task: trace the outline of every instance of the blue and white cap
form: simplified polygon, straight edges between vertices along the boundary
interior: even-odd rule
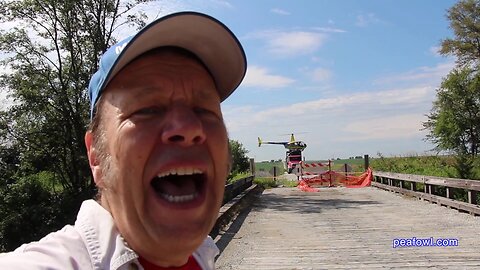
[[[90,114],[91,120],[95,113],[95,106],[102,92],[114,76],[127,64],[144,53],[155,48],[166,46],[175,46],[188,50],[197,56],[209,70],[215,82],[221,101],[225,100],[239,86],[245,75],[247,66],[245,53],[240,43],[234,34],[222,23],[213,17],[198,12],[180,12],[165,16],[154,21],[146,26],[136,34],[123,40],[110,48],[101,57],[98,70],[92,77],[89,84],[90,108]]]

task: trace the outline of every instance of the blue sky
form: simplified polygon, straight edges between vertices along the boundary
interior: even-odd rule
[[[177,11],[192,10],[206,13],[220,20],[235,33],[244,47],[247,56],[248,68],[245,80],[232,96],[222,104],[224,115],[230,138],[240,141],[248,151],[248,155],[258,161],[284,158],[285,152],[282,146],[268,144],[258,148],[257,137],[273,141],[287,141],[290,133],[295,133],[297,139],[308,143],[303,155],[308,160],[344,158],[367,154],[374,157],[380,153],[386,156],[399,156],[428,153],[434,146],[424,140],[426,132],[421,129],[435,97],[435,92],[444,76],[454,67],[454,59],[441,56],[437,53],[441,40],[452,36],[445,12],[457,1],[437,0],[408,1],[378,0],[302,0],[292,1],[267,0],[252,1],[196,0],[172,1],[157,1],[142,8],[148,12],[152,18]]]
[[[454,59],[441,56],[437,53],[441,40],[453,35],[446,17],[446,12],[456,1],[437,0],[407,1],[374,0],[362,1],[346,0],[276,1],[164,1],[164,11],[191,10],[204,12],[221,20],[237,35],[244,47],[248,60],[248,71],[244,82],[230,98],[222,104],[230,138],[240,141],[257,161],[284,158],[284,150],[282,146],[267,145],[258,148],[257,137],[267,140],[288,140],[288,133],[297,133],[296,137],[306,142],[308,146],[304,153],[307,159],[347,158],[353,156],[368,154],[374,158],[379,152],[386,156],[399,155],[424,154],[434,146],[424,141],[426,133],[421,129],[435,97],[435,92],[444,76],[454,67]]]
[[[388,156],[399,155],[422,154],[431,149],[432,145],[424,141],[426,132],[421,129],[441,81],[454,66],[454,59],[441,56],[437,53],[441,40],[453,35],[446,17],[446,10],[457,2],[452,0],[299,0],[295,1],[265,0],[252,1],[194,0],[178,1],[159,1],[140,7],[150,15],[150,20],[171,12],[189,10],[204,12],[222,21],[235,33],[243,45],[247,56],[248,66],[247,76],[242,84],[222,106],[230,138],[240,141],[256,161],[284,158],[284,150],[282,146],[270,145],[258,147],[257,137],[267,140],[288,140],[290,133],[295,133],[297,138],[306,142],[308,146],[304,152],[306,160],[340,158],[368,154],[374,158],[379,153]]]

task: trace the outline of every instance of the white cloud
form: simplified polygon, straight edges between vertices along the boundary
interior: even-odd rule
[[[372,24],[378,23],[382,21],[373,13],[369,13],[367,14],[361,14],[357,16],[355,25],[359,27],[366,27]]]
[[[290,15],[290,13],[289,12],[279,8],[275,8],[271,9],[271,12],[279,15]]]
[[[280,121],[286,125],[289,122],[293,123],[300,119],[317,119],[318,124],[325,121],[321,118],[332,117],[347,119],[362,118],[360,119],[376,118],[379,114],[387,116],[387,114],[396,115],[400,112],[413,107],[421,108],[430,106],[434,93],[434,89],[427,87],[414,87],[416,88],[390,90],[374,92],[367,92],[341,95],[337,97],[325,98],[296,103],[269,109],[257,109],[250,107],[244,109],[250,117],[239,114],[229,114],[237,119],[232,119],[233,127],[239,127],[251,125],[259,126],[266,124]]]
[[[420,67],[410,71],[400,74],[393,75],[380,78],[374,81],[374,84],[382,85],[389,84],[393,84],[401,82],[404,83],[406,82],[411,83],[419,83],[417,82],[427,83],[431,85],[438,85],[443,77],[444,77],[455,67],[455,63],[452,61],[438,64],[433,67]]]
[[[372,97],[375,99],[373,103],[388,105],[414,104],[429,101],[431,96],[434,92],[434,88],[426,86],[424,87],[416,87],[404,89],[397,89],[385,91],[375,92]]]
[[[429,150],[433,147],[422,140],[426,136],[426,131],[421,130],[422,124],[426,119],[425,115],[430,109],[434,94],[434,87],[411,87],[413,88],[388,90],[340,95],[336,97],[323,98],[302,102],[269,108],[253,106],[223,108],[225,120],[230,136],[235,139],[240,140],[250,152],[250,156],[260,160],[267,159],[280,158],[285,155],[283,147],[263,147],[259,148],[256,140],[258,136],[271,140],[284,140],[286,136],[280,134],[298,133],[297,139],[305,141],[308,146],[305,152],[306,159],[313,159],[337,157],[346,157],[356,154],[373,154],[379,152],[395,155],[411,152],[421,153]]]
[[[311,73],[313,81],[322,82],[330,80],[330,79],[333,75],[331,71],[327,69],[323,68],[318,68],[314,70]]]
[[[253,38],[263,40],[266,44],[266,50],[271,53],[280,56],[285,56],[289,57],[294,56],[308,54],[314,52],[320,48],[325,41],[327,36],[323,33],[308,31],[287,31],[271,30],[251,34],[248,38]]]
[[[358,141],[362,140],[385,139],[407,138],[423,136],[424,132],[421,131],[423,122],[427,120],[426,116],[419,114],[404,114],[392,116],[371,118],[367,121],[358,121],[347,124],[343,129],[341,133],[349,136],[341,136],[335,140],[342,141]]]
[[[308,144],[305,154],[309,158],[331,157],[331,155],[352,155],[352,151],[358,151],[358,154],[395,151],[399,144],[404,151],[426,151],[428,146],[422,140],[425,136],[425,131],[420,130],[431,105],[435,92],[433,87],[412,87],[412,88],[345,94],[335,97],[323,98],[269,108],[251,106],[241,107],[224,107],[224,114],[229,133],[232,137],[241,141],[250,151],[251,156],[261,159],[281,158],[284,154],[283,148],[272,147],[258,148],[256,141],[256,136],[265,137],[272,140],[286,139],[279,134],[307,132],[299,137]]]
[[[323,43],[326,37],[320,33],[312,32],[298,31],[296,32],[282,32],[275,34],[269,42],[270,51],[275,54],[282,55],[293,55],[305,53],[310,53],[316,51]]]
[[[256,66],[249,66],[247,70],[246,76],[243,82],[242,81],[242,86],[249,87],[258,87],[271,89],[272,88],[279,88],[286,87],[293,83],[296,80],[283,76],[270,74],[268,69]]]
[[[214,4],[222,7],[229,8],[229,9],[233,8],[233,6],[229,1],[219,0],[211,0]]]
[[[313,29],[321,32],[332,33],[346,33],[347,31],[342,29],[330,27],[314,27]]]

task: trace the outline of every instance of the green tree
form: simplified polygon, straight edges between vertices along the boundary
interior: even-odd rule
[[[43,172],[36,175],[32,175],[19,179],[0,191],[0,202],[2,205],[0,212],[2,219],[0,223],[0,250],[6,251],[15,249],[19,244],[41,238],[43,236],[53,228],[62,226],[61,221],[57,218],[53,218],[63,214],[58,207],[53,207],[61,199],[57,196],[53,196],[46,186],[42,184],[43,178],[48,177],[48,173]]]
[[[473,167],[473,161],[478,154],[479,149],[480,129],[480,72],[479,68],[480,60],[480,0],[460,0],[447,11],[447,17],[454,34],[454,38],[446,38],[441,43],[440,54],[455,56],[457,67],[443,80],[439,89],[431,111],[427,116],[428,120],[422,126],[430,132],[425,139],[432,141],[438,150],[445,150],[456,154],[456,170],[460,177],[470,178],[474,176]]]
[[[455,163],[456,161],[455,167],[458,177],[462,179],[477,179],[477,175],[476,177],[474,170],[475,163],[474,165],[475,160],[469,155],[462,154],[458,154],[455,158]]]
[[[117,29],[123,26],[138,27],[144,26],[145,14],[132,11],[136,6],[149,0],[0,0],[0,22],[10,22],[16,26],[7,31],[0,32],[0,51],[8,56],[0,63],[8,73],[0,76],[0,91],[8,93],[13,104],[0,113],[0,163],[9,165],[1,170],[2,183],[0,187],[3,196],[16,195],[11,192],[22,192],[22,207],[43,207],[44,211],[39,211],[54,220],[33,234],[25,233],[19,241],[33,240],[51,230],[56,229],[57,225],[72,221],[81,201],[87,198],[91,198],[94,193],[94,186],[90,174],[83,139],[89,119],[88,95],[86,91],[90,77],[96,70],[100,55],[110,46],[116,42],[115,34]],[[8,234],[15,235],[11,230],[21,230],[29,225],[29,219],[23,215],[32,214],[14,207],[17,203],[6,203],[0,205],[2,215],[0,229],[9,228]],[[34,187],[40,187],[51,196],[39,196],[54,198],[61,201],[39,204]],[[10,248],[18,243],[11,243],[14,239],[3,237],[0,247]],[[43,175],[49,177],[38,177],[39,172]],[[0,235],[5,235],[6,231],[0,231]],[[13,218],[16,214],[22,217]]]
[[[480,128],[480,75],[468,68],[454,69],[443,81],[439,89],[437,89],[437,95],[427,121],[422,124],[429,132],[427,139],[433,142],[436,146],[438,150],[445,150],[452,151],[458,154],[476,156],[479,150]]]
[[[480,85],[479,81],[480,75],[480,0],[460,0],[447,11],[447,17],[450,22],[450,27],[453,31],[455,37],[444,39],[441,43],[440,54],[455,56],[457,67],[445,78],[437,92],[437,96],[427,121],[422,124],[429,132],[426,139],[433,142],[438,150],[446,150],[456,154],[456,169],[460,178],[475,178],[474,165],[479,149],[480,127]]]
[[[448,10],[447,17],[450,22],[450,27],[454,33],[455,38],[446,38],[441,43],[440,53],[444,55],[452,55],[456,56],[458,66],[467,66],[469,65],[478,66],[480,58],[480,1],[476,0],[460,0]]]
[[[249,159],[247,155],[248,152],[241,143],[235,140],[229,140],[232,157],[232,164],[231,175],[235,175],[239,173],[247,172],[249,170],[250,166]]]

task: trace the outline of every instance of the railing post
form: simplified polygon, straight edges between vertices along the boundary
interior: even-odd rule
[[[369,156],[370,155],[366,154],[364,156],[364,168],[366,171],[369,167]]]
[[[403,180],[399,180],[399,185],[400,189],[403,189],[403,183],[404,181]]]
[[[451,199],[452,199],[453,193],[452,195],[452,191],[450,187],[446,187],[446,198]]]
[[[472,190],[468,190],[468,203],[477,205],[477,191]]]
[[[410,186],[412,191],[416,191],[416,182],[410,182],[411,185]]]
[[[250,158],[249,161],[249,168],[252,175],[255,175],[255,163],[253,158]]]
[[[424,193],[427,193],[428,192],[427,188],[428,184],[425,183],[425,177],[422,176],[422,179],[424,187]]]

